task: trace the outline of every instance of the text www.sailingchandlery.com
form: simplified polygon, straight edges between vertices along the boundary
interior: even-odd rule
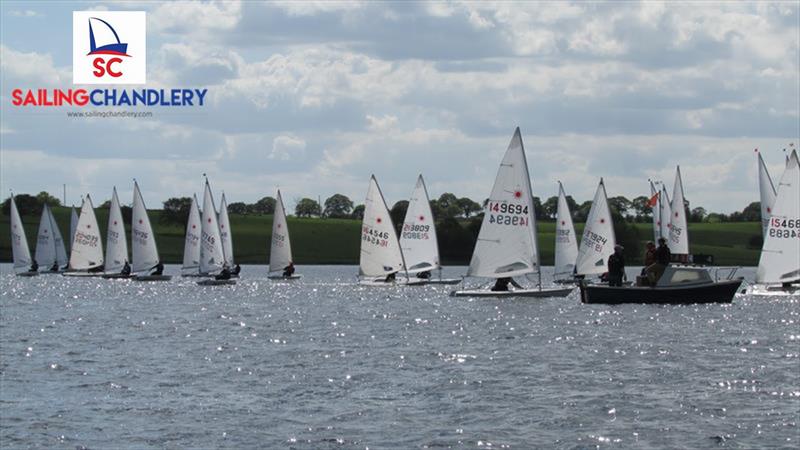
[[[140,112],[132,111],[89,111],[85,112],[81,111],[67,111],[67,116],[71,118],[148,118],[153,117],[153,112],[149,111]]]

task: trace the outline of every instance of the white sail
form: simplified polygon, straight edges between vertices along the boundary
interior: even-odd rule
[[[425,184],[422,175],[419,175],[417,182],[409,202],[408,207],[399,240],[409,275],[421,272],[434,270],[440,267],[438,243],[433,215],[430,206],[430,202]]]
[[[218,220],[220,230],[220,234],[223,251],[224,261],[231,269],[234,265],[233,246],[232,233],[230,227],[230,223],[225,194],[223,193],[222,195]]]
[[[29,269],[32,263],[32,260],[24,228],[13,196],[10,201],[11,241],[13,261],[13,265],[14,269]]]
[[[769,221],[776,196],[776,192],[772,181],[762,157],[760,153],[758,153],[759,184],[761,217],[762,225],[762,236],[766,236]]]
[[[391,273],[405,270],[405,265],[399,243],[389,211],[374,175],[370,178],[370,183],[365,202],[365,208],[362,223],[360,258],[360,275],[368,277],[383,277]]]
[[[200,256],[200,273],[207,274],[212,274],[222,269],[224,263],[224,259],[219,227],[217,220],[217,216],[211,191],[208,181],[206,180],[202,213],[201,239]]]
[[[68,257],[66,252],[65,243],[60,230],[53,214],[52,210],[48,208],[49,219],[51,223],[51,227],[53,231],[54,239],[54,244],[56,251],[56,260],[60,268],[65,267],[68,263]]]
[[[90,196],[87,194],[83,201],[76,227],[71,247],[71,251],[69,265],[71,269],[81,271],[103,266],[104,262],[103,251],[100,232]]]
[[[186,274],[191,273],[195,273],[199,271],[200,263],[200,250],[201,230],[202,224],[196,195],[194,194],[191,205],[186,230],[182,272]]]
[[[78,225],[79,217],[75,210],[74,205],[71,209],[70,232],[70,246],[74,241],[75,235]],[[70,249],[71,252],[71,246]]]
[[[796,150],[792,151],[786,168],[778,185],[777,194],[762,249],[756,276],[757,283],[786,283],[800,281],[800,164]]]
[[[124,222],[119,201],[115,186],[113,189],[108,221],[106,245],[105,265],[104,270],[109,273],[120,273],[128,259],[127,239],[124,226]]]
[[[668,245],[672,254],[685,255],[689,255],[689,247],[687,223],[687,218],[685,212],[683,186],[679,167],[677,168],[672,200],[668,239]]]
[[[577,274],[582,275],[602,274],[607,271],[607,265],[608,257],[613,253],[616,242],[612,219],[603,180],[601,179],[594,197],[581,240],[577,262]]]
[[[274,272],[281,271],[292,262],[292,256],[291,247],[285,210],[280,191],[278,189],[272,227],[272,235],[270,249],[269,271]]]
[[[467,274],[473,277],[497,278],[518,276],[539,271],[539,258],[536,237],[536,221],[529,173],[520,131],[517,127],[499,167],[493,188],[484,209],[485,213]]]
[[[37,240],[35,254],[35,259],[42,268],[49,270],[56,262],[56,246],[54,232],[52,228],[52,223],[50,219],[50,213],[48,205],[44,204],[42,212],[37,235]]]
[[[134,182],[134,192],[132,222],[132,272],[137,273],[147,271],[154,268],[159,262],[159,258],[155,238],[143,199],[137,182]]]
[[[671,211],[670,200],[666,189],[666,185],[662,183],[662,186],[658,201],[659,215],[658,224],[660,228],[660,238],[663,238],[667,241],[669,241],[669,234]]]
[[[563,279],[572,278],[577,259],[578,253],[577,237],[575,233],[573,222],[563,187],[559,180],[559,195],[557,208],[555,246],[555,258],[554,275],[556,279]]]

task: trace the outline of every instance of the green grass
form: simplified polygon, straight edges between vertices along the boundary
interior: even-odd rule
[[[344,219],[290,218],[288,222],[295,262],[299,264],[358,264],[360,235],[360,221]],[[760,251],[748,245],[753,237],[761,235],[760,222],[741,222],[737,223],[689,223],[690,247],[693,253],[713,254],[717,265],[757,265]],[[231,215],[231,224],[234,234],[235,257],[238,263],[263,264],[268,263],[268,257],[272,223],[272,215]],[[166,225],[159,223],[160,210],[150,210],[149,215],[156,233],[159,250],[164,261],[170,263],[179,263],[183,259],[184,226]],[[555,222],[540,222],[538,226],[541,260],[544,265],[553,265]],[[11,258],[9,224],[9,216],[0,215],[0,260],[8,262]],[[23,220],[31,251],[34,252],[39,216],[24,216]],[[53,211],[63,236],[68,240],[70,215],[70,208],[56,207]],[[635,224],[643,244],[652,237],[652,226],[644,224]],[[100,230],[105,230],[107,226],[108,209],[96,209]],[[458,261],[444,261],[449,264],[467,264],[468,260]],[[576,234],[582,234],[583,224],[576,224]],[[640,261],[631,261],[631,265],[640,264]]]

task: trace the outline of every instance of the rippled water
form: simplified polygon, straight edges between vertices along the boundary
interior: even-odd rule
[[[153,284],[44,276],[28,279],[13,277],[5,264],[0,279],[0,441],[2,448],[391,448],[448,447],[513,448],[546,447],[573,448],[603,447],[620,448],[797,447],[800,404],[800,299],[737,296],[732,305],[680,306],[597,306],[580,304],[576,292],[566,299],[476,300],[448,297],[450,287],[364,288],[353,285],[356,267],[299,267],[305,278],[294,283],[268,281],[261,266],[244,267],[242,280],[235,287],[197,287],[192,279]],[[463,268],[451,268],[449,275],[463,274]]]

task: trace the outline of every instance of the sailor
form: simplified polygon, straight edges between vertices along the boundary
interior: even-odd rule
[[[241,266],[238,264],[236,264],[232,272],[233,275],[238,276],[241,270]]]
[[[396,271],[395,271],[388,274],[387,275],[384,281],[388,283],[393,282],[396,280]]]
[[[671,259],[671,253],[668,246],[666,244],[666,239],[662,237],[658,239],[659,246],[655,251],[655,262],[646,268],[647,276],[651,286],[655,286],[669,264]]]
[[[159,261],[153,268],[156,269],[150,274],[153,275],[159,276],[163,274],[164,267],[163,263]]]
[[[54,262],[50,269],[51,272],[58,272],[59,270],[59,266],[57,261],[55,262]]]
[[[231,277],[231,272],[226,263],[219,274],[215,276],[215,280],[229,280]]]
[[[290,261],[288,265],[284,268],[283,272],[283,276],[288,278],[289,277],[290,277],[294,274],[295,270],[293,262]]]
[[[623,253],[623,246],[619,245],[615,245],[613,254],[608,257],[608,280],[609,286],[622,286],[622,281],[625,274],[624,270],[625,268],[625,263]]]
[[[430,279],[431,277],[431,272],[429,271],[422,271],[424,272],[419,272],[417,275],[418,278],[423,279]]]
[[[130,265],[127,260],[124,263],[123,267],[121,270],[120,274],[125,275],[127,275],[126,276],[131,274],[131,269]]]
[[[35,258],[31,260],[33,261],[32,262],[29,271],[32,272],[37,272],[39,267],[38,263]]]
[[[510,277],[504,277],[497,279],[494,285],[491,289],[491,291],[502,292],[509,291],[509,284],[510,284],[518,289],[522,289],[522,286],[517,283]]]

